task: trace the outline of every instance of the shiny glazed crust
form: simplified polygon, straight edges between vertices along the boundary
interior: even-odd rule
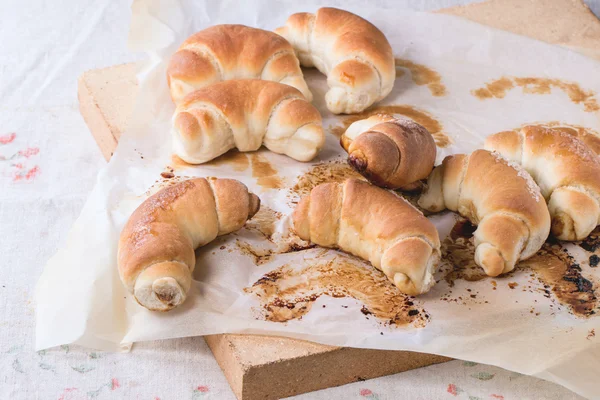
[[[393,88],[396,73],[392,48],[383,33],[371,23],[356,15],[340,9],[324,7],[319,9],[315,14],[305,13],[294,14],[289,17],[284,27],[278,28],[275,32],[287,39],[295,49],[302,66],[309,67],[314,66],[327,76],[327,81],[330,89],[326,95],[327,108],[334,113],[355,113],[360,112],[387,96]]]
[[[260,79],[283,83],[297,88],[308,101],[312,101],[312,95],[306,84],[297,58],[291,45],[280,36],[272,32],[240,25],[215,25],[190,36],[171,57],[167,72],[167,77],[172,99],[177,104],[188,94],[196,90],[220,81],[235,79]]]

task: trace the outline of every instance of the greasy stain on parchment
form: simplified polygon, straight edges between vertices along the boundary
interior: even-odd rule
[[[497,285],[496,280],[508,277],[516,273],[534,271],[534,277],[542,284],[545,297],[552,298],[560,304],[566,306],[573,315],[581,317],[586,317],[594,315],[600,304],[597,295],[598,286],[582,275],[582,268],[558,241],[548,241],[533,257],[519,262],[513,271],[500,277],[488,277],[482,268],[474,263],[474,254],[473,233],[476,227],[466,220],[461,220],[455,224],[450,234],[442,244],[442,259],[448,261],[441,266],[441,270],[444,275],[444,280],[452,287],[457,279],[469,281],[477,281],[488,278],[492,280],[494,291]],[[591,265],[596,261],[594,251],[600,247],[599,230],[597,235],[592,234],[588,239],[580,244],[583,249],[591,253],[590,257]],[[534,287],[527,285],[522,288],[523,291],[534,291]],[[514,289],[517,285],[509,283],[507,287]]]
[[[597,312],[600,305],[597,291],[599,286],[582,275],[582,268],[568,252],[557,242],[547,242],[538,253],[528,260],[522,261],[519,265],[528,267],[534,271],[539,281],[543,284],[547,298],[552,293],[560,304],[567,306],[573,315],[581,317],[590,317]]]
[[[186,162],[176,155],[172,155],[171,159],[171,163],[167,168],[173,172],[173,170],[205,166],[214,167],[227,166],[231,166],[233,170],[238,172],[245,171],[249,165],[249,161],[246,154],[238,151],[237,149],[233,149],[214,159],[202,164],[191,164]]]
[[[364,304],[361,311],[365,316],[375,316],[382,324],[398,326],[412,324],[417,327],[424,327],[430,316],[416,302],[413,298],[402,293],[392,284],[384,274],[370,266],[358,264],[350,257],[341,255],[332,260],[324,261],[315,260],[299,270],[284,265],[268,273],[244,291],[259,297],[261,318],[275,322],[284,322],[294,319],[300,319],[310,311],[313,304],[320,296],[325,295],[337,298],[348,297],[355,299]]]
[[[217,167],[218,166],[231,166],[235,171],[240,172],[245,171],[249,166],[249,162],[248,157],[246,153],[240,152],[236,149],[232,149],[224,154],[206,163],[201,165]]]
[[[195,165],[187,163],[177,155],[173,154],[171,158],[171,162],[167,168],[171,168],[171,171],[175,170],[188,168],[192,167],[196,166]]]
[[[340,137],[352,123],[379,114],[387,114],[397,116],[402,116],[410,118],[424,127],[431,133],[437,146],[441,148],[447,147],[452,143],[451,139],[443,130],[442,124],[432,115],[415,107],[408,105],[380,105],[368,109],[360,113],[343,116],[339,121],[341,125],[330,126],[329,131],[336,136]]]
[[[279,189],[284,187],[283,179],[278,175],[277,171],[266,158],[258,152],[249,153],[249,155],[252,171],[252,176],[256,178],[257,184],[264,188],[271,189]]]
[[[258,232],[262,235],[268,240],[271,240],[276,228],[276,223],[283,217],[282,213],[276,211],[265,205],[261,205],[259,211],[248,221],[246,223],[244,227],[246,229]]]
[[[343,182],[347,179],[353,178],[358,179],[365,180],[365,178],[357,172],[344,160],[335,160],[337,161],[324,162],[316,164],[308,171],[299,177],[297,183],[292,187],[292,191],[302,196],[307,195],[317,186],[324,183],[339,183]]]
[[[467,220],[463,219],[456,223],[450,233],[441,245],[442,259],[448,262],[442,264],[442,269],[444,275],[444,279],[448,284],[453,288],[455,280],[477,281],[488,278],[483,269],[475,263],[474,258],[475,249],[473,239],[473,234],[477,227],[473,225]]]
[[[398,68],[404,68],[410,71],[412,81],[418,86],[426,85],[433,96],[439,97],[447,94],[447,90],[445,86],[442,82],[441,75],[432,69],[424,65],[412,62],[411,60],[397,58],[395,59],[396,73],[396,77],[399,77],[403,75],[403,70]]]
[[[287,254],[315,248],[316,246],[300,239],[295,235],[288,232],[287,237],[283,237],[277,244],[273,240],[269,240],[270,242],[275,244],[275,246],[263,247],[259,247],[247,242],[237,239],[235,243],[238,250],[244,255],[252,259],[253,263],[258,266],[267,263],[275,256],[281,254]],[[325,254],[328,250],[323,248],[320,254]]]
[[[521,87],[523,92],[529,94],[550,94],[553,88],[561,90],[566,93],[572,102],[576,104],[583,104],[585,112],[592,112],[600,110],[600,105],[597,100],[595,92],[583,89],[579,84],[558,79],[531,77],[507,77],[505,76],[487,83],[484,87],[472,90],[471,93],[476,97],[482,100],[493,98],[504,98],[507,92],[514,88]]]

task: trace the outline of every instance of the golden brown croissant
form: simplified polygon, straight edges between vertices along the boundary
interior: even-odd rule
[[[469,155],[459,154],[446,157],[441,165],[434,169],[427,182],[427,188],[418,201],[419,205],[428,211],[440,211],[446,208],[457,212],[478,227],[474,234],[475,248],[475,262],[484,269],[487,275],[496,276],[513,270],[516,262],[532,256],[539,250],[548,236],[550,228],[550,218],[548,209],[538,187],[526,171],[517,164],[506,160],[501,155],[484,150],[478,150]]]
[[[424,127],[409,119],[395,117],[383,114],[378,114],[365,119],[354,122],[341,137],[340,141],[343,147],[348,153],[348,163],[370,181],[378,186],[393,189],[401,188],[427,177],[433,168],[436,156],[436,147],[433,137]]]
[[[297,89],[287,85],[263,80],[231,80],[214,84],[189,94],[178,106],[173,117],[173,143],[175,153],[186,162],[196,164],[207,162],[223,154],[234,147],[243,152],[257,150],[263,145],[273,152],[287,155],[299,161],[308,161],[315,157],[325,143],[325,137],[321,123],[321,117],[317,109],[308,102]]]
[[[360,112],[387,96],[393,88],[396,73],[392,48],[383,33],[371,23],[356,15],[340,9],[323,7],[314,14],[306,13],[294,14],[289,17],[284,27],[278,28],[275,32],[286,38],[295,48],[302,66],[315,67],[327,76],[327,81],[330,88],[326,95],[327,108],[334,113],[355,113]]]
[[[341,249],[371,262],[373,266],[383,271],[388,277],[401,291],[410,295],[416,295],[427,292],[435,283],[433,277],[440,255],[440,245],[438,233],[434,225],[420,212],[404,199],[390,192],[356,179],[349,179],[342,183],[325,183],[314,188],[311,193],[300,201],[293,214],[294,228],[300,238],[310,241],[321,246]]]
[[[220,81],[235,79],[262,79],[286,84],[297,88],[310,103],[312,95],[306,84],[297,58],[291,45],[280,36],[272,32],[240,25],[216,25],[203,30],[189,37],[171,58],[167,72],[167,77],[173,101],[177,104],[188,94],[196,90]]]
[[[507,158],[521,164],[539,185],[542,194],[547,201],[552,221],[552,233],[560,240],[583,240],[600,222],[600,162],[597,155],[576,137],[560,131],[537,126],[528,126],[518,131],[502,132],[488,137],[485,144],[486,149],[497,151]]]
[[[245,185],[238,181],[229,179],[209,179],[199,178],[182,182],[164,189],[150,197],[139,206],[130,217],[120,236],[118,254],[118,269],[122,282],[129,292],[133,294],[138,303],[150,310],[167,311],[183,303],[190,287],[196,260],[194,250],[210,242],[219,236],[239,230],[260,208],[260,200],[256,195],[249,193]]]

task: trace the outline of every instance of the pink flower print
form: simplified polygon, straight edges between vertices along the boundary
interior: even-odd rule
[[[195,400],[199,399],[204,398],[207,393],[209,392],[209,388],[208,386],[200,385],[201,386],[197,386],[193,391],[192,395],[192,399]]]
[[[16,137],[16,133],[12,133],[1,136],[0,137],[0,144],[5,145],[10,143],[13,142]]]
[[[72,387],[70,388],[65,388],[62,393],[58,398],[58,400],[66,400],[72,397],[69,394],[75,391],[77,391],[77,388]]]
[[[372,400],[379,400],[379,399],[378,395],[374,393],[369,389],[365,389],[367,388],[363,389],[360,389],[359,394],[363,397]]]
[[[504,396],[502,395],[495,394],[491,394],[490,397],[494,399],[503,400],[504,400]]]
[[[13,176],[13,180],[14,182],[21,181],[30,181],[32,180],[39,175],[40,171],[40,170],[39,166],[34,166],[34,167],[25,172],[21,169],[17,171],[14,172]]]
[[[458,394],[458,389],[455,384],[449,384],[447,388],[447,392],[453,395],[453,396],[457,396]]]
[[[120,387],[120,384],[117,378],[112,378],[111,383],[111,390],[115,391],[114,390]]]
[[[36,147],[28,147],[28,148],[24,150],[20,150],[18,153],[19,156],[27,158],[38,154],[40,150]]]

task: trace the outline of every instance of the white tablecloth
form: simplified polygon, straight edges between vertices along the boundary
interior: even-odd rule
[[[96,175],[105,163],[78,111],[75,79],[86,70],[136,60],[142,56],[127,52],[126,43],[130,14],[129,3],[85,0],[42,1],[2,0],[0,6],[0,345],[0,398],[5,399],[235,399],[228,384],[202,337],[137,344],[130,354],[101,353],[69,346],[36,353],[33,349],[34,316],[33,289],[45,262],[63,242],[94,184]],[[556,385],[493,367],[458,361],[443,364],[399,374],[298,396],[299,399],[542,399],[575,399],[579,397]],[[397,2],[398,6],[420,10],[433,9],[469,2],[448,0],[426,1],[406,0]],[[341,1],[331,1],[327,4],[343,6]],[[85,269],[86,260],[81,260],[81,267]]]

